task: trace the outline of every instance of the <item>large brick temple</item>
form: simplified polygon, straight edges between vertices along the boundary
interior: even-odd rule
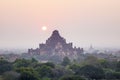
[[[77,58],[77,56],[78,56],[84,52],[83,48],[78,47],[80,48],[73,47],[73,43],[68,43],[65,41],[67,40],[60,36],[60,35],[58,30],[54,30],[51,36],[50,35],[50,39],[49,37],[44,44],[39,44],[39,48],[34,49],[30,48],[32,49],[28,49],[28,54],[31,55],[44,56],[42,55],[53,56],[58,56],[62,58],[66,56],[72,58]]]

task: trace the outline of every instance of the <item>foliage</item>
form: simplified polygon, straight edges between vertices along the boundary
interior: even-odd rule
[[[20,75],[19,73],[12,71],[8,71],[10,72],[5,72],[3,75],[3,79],[6,80],[18,80],[18,79]]]
[[[71,75],[67,76],[63,76],[60,80],[85,80],[85,79],[79,76]]]
[[[100,66],[103,68],[109,68],[110,64],[109,61],[105,60],[106,59],[101,59],[100,61],[99,59]]]
[[[21,74],[19,78],[19,80],[39,80],[39,78],[37,72],[32,68],[27,67],[25,68],[21,68],[18,70],[17,71]]]
[[[62,65],[65,66],[69,65],[70,63],[70,59],[68,57],[64,57],[63,60]]]
[[[87,56],[83,62],[83,65],[91,65],[96,66],[97,65],[98,66],[99,65],[97,57],[93,56]]]
[[[2,76],[0,76],[0,80],[3,80]]]
[[[78,75],[85,76],[86,78],[95,79],[100,79],[104,78],[104,71],[102,69],[95,67],[91,65],[87,65],[82,67],[75,73]]]
[[[5,72],[12,70],[12,64],[6,60],[2,59],[0,59],[0,74],[4,73]]]
[[[105,78],[109,80],[120,79],[120,72],[116,72],[112,70],[107,70],[105,74]]]
[[[55,68],[55,64],[51,63],[52,62],[49,62],[42,64],[48,66],[50,66],[48,67]]]
[[[6,60],[2,59],[0,59],[0,80],[102,80],[100,79],[109,80],[119,80],[120,78],[120,61],[111,61],[103,59],[97,59],[97,58],[93,56],[89,56],[81,63],[77,62],[77,63],[73,61],[72,63],[68,57],[64,57],[62,63],[60,64],[55,64],[51,62],[41,63],[37,61],[37,60],[33,58],[28,60],[29,59],[18,59],[12,63]]]
[[[117,64],[116,71],[119,71],[120,73],[120,60]]]
[[[70,70],[71,68],[73,72],[74,70],[74,73],[77,73],[78,69],[79,71],[81,67],[77,64],[74,64],[70,65]]]
[[[40,76],[40,77],[44,78],[42,77],[51,77],[52,75],[52,71],[51,67],[44,65],[42,66],[37,68],[36,71],[38,71],[38,72]]]
[[[30,64],[31,63],[30,60],[22,59],[16,59],[15,63],[14,61],[14,66],[17,68],[24,67],[28,67]]]

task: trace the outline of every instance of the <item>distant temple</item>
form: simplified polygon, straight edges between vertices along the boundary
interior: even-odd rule
[[[67,43],[65,39],[64,38],[60,36],[59,32],[57,30],[53,31],[53,32],[50,38],[48,38],[48,41],[47,39],[45,44],[39,44],[39,48],[35,49],[28,49],[28,54],[31,55],[38,55],[43,56],[41,55],[54,56],[58,56],[63,58],[63,57],[67,56],[72,58],[76,58],[78,55],[83,53],[84,52],[83,48],[78,47],[80,48],[73,47],[73,43]]]

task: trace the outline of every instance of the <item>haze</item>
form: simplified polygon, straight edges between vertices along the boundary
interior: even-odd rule
[[[91,44],[96,47],[112,47],[119,48],[120,46],[120,0],[0,0],[0,48],[29,48],[34,47],[34,48],[38,47],[38,44],[44,42],[51,35],[52,31],[56,29],[60,31],[60,33],[68,42],[72,42],[77,46],[83,47],[87,47],[91,45]],[[42,32],[41,27],[43,26],[47,26],[47,30]]]

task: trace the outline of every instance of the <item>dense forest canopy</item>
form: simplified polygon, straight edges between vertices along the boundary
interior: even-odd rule
[[[17,59],[13,62],[10,62],[5,59],[1,58],[0,61],[0,80],[119,80],[120,78],[120,61],[111,61],[103,59],[99,59],[93,56],[88,56],[84,61],[79,63],[80,62],[72,61],[67,57],[64,57],[62,62],[58,64],[53,63],[51,62],[47,62],[43,63],[39,62],[35,59],[34,58],[30,59]]]

